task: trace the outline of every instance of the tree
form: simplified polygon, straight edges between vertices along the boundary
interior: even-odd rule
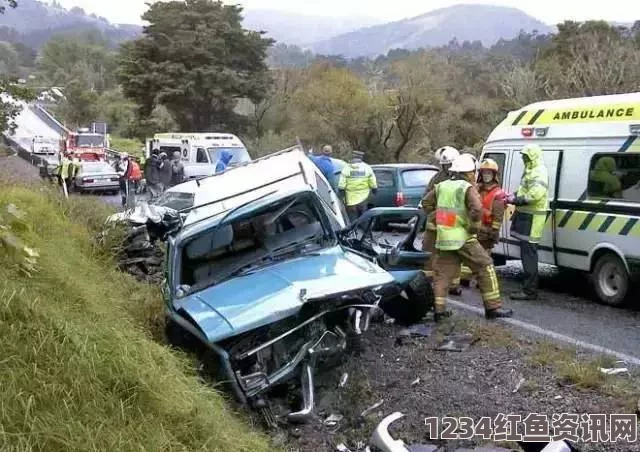
[[[81,36],[65,35],[59,35],[54,37],[46,43],[42,51],[38,66],[41,73],[50,84],[65,85],[73,81],[82,82],[86,90],[101,92],[115,87],[116,83],[115,73],[117,66],[117,54],[108,48],[108,44],[98,32],[89,32]]]
[[[5,75],[0,75],[0,131],[12,131],[15,127],[14,119],[18,115],[22,108],[18,101],[22,100],[27,101],[33,99],[34,95],[30,90],[16,83],[14,79],[10,78]],[[17,4],[16,0],[0,0],[2,2],[7,1],[9,6],[15,8]],[[0,2],[0,14],[5,13],[6,7]]]
[[[316,146],[329,142],[335,143],[344,143],[352,149],[365,150],[366,134],[371,116],[371,99],[364,83],[347,69],[336,68],[326,65],[314,65],[307,73],[303,86],[293,95],[292,104],[294,123],[302,138],[306,139]]]
[[[90,91],[86,89],[83,82],[78,80],[73,80],[64,87],[65,99],[57,112],[63,119],[68,127],[76,127],[85,126],[90,122],[96,119],[97,115],[97,109],[98,95],[95,91]]]
[[[183,130],[208,131],[214,128],[239,129],[239,119],[233,110],[239,99],[247,98],[256,104],[263,99],[271,82],[265,61],[266,51],[272,40],[263,38],[261,33],[244,30],[241,25],[241,8],[223,4],[219,1],[203,0],[186,0],[184,1],[158,2],[151,5],[142,18],[151,24],[145,27],[142,38],[125,44],[122,49],[118,77],[125,94],[139,104],[141,116],[148,117],[157,104],[164,105],[171,113]]]
[[[6,10],[6,9],[5,3],[8,4],[9,7],[16,8],[17,6],[17,1],[15,0],[0,0],[0,14],[4,14]]]
[[[549,79],[551,88],[550,96],[589,96],[621,93],[637,90],[640,85],[640,53],[631,31],[623,27],[615,27],[603,21],[593,21],[582,23],[568,21],[559,25],[559,33],[553,37],[551,45],[544,51],[536,64],[536,71],[544,75]]]

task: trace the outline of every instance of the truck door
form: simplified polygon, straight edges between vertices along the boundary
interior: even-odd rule
[[[551,150],[543,149],[543,158],[547,168],[549,179],[548,196],[550,207],[547,217],[542,239],[539,245],[539,249],[538,253],[540,262],[555,265],[554,248],[554,232],[553,212],[551,209],[555,200],[558,169],[560,163],[562,151],[558,150]],[[513,151],[507,182],[509,185],[503,185],[509,193],[515,194],[520,184],[521,179],[524,172],[524,165],[518,149]],[[510,259],[520,259],[520,250],[518,241],[510,236],[511,219],[510,214],[504,225],[506,241],[507,255]],[[515,210],[513,206],[509,206],[507,211],[512,212]]]
[[[498,178],[502,185],[503,190],[508,191],[508,181],[505,180],[505,174],[508,174],[507,169],[508,160],[507,158],[509,154],[507,150],[492,150],[484,153],[481,159],[489,158],[495,160],[499,167]],[[493,249],[493,253],[503,256],[506,256],[506,243],[499,241]],[[508,237],[505,233],[505,226],[503,221],[500,237]]]

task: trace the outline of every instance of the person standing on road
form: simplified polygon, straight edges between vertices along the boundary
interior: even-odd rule
[[[521,257],[524,273],[522,290],[511,294],[511,300],[536,300],[538,296],[538,244],[542,237],[547,217],[549,205],[548,196],[548,186],[549,182],[547,169],[544,163],[542,150],[539,145],[529,144],[520,151],[525,167],[521,182],[516,194],[509,197],[508,203],[516,206],[515,214],[512,220],[511,229],[511,235],[519,240]]]
[[[181,160],[181,152],[177,151],[173,153],[172,166],[171,164],[172,172],[171,181],[170,186],[174,186],[183,183],[184,179],[185,169],[184,171],[184,166]]]
[[[144,175],[149,193],[152,200],[158,197],[163,192],[160,176],[160,168],[161,162],[159,157],[160,151],[157,149],[153,149],[151,153],[150,158],[146,160],[144,168]]]
[[[71,179],[70,180],[72,162],[66,153],[61,154],[60,162],[54,170],[58,180],[59,185],[64,188],[66,186],[65,195],[67,195],[70,189]]]
[[[440,166],[440,170],[429,182],[425,191],[423,198],[434,189],[435,186],[443,181],[451,179],[452,175],[450,169],[453,162],[460,154],[456,148],[449,146],[445,146],[435,151],[435,156],[438,160]],[[425,229],[423,237],[423,250],[428,251],[430,255],[425,264],[424,271],[427,276],[432,276],[433,261],[435,253],[436,231],[435,212],[432,212],[428,217],[425,225]],[[460,285],[460,272],[454,276],[449,292],[452,295],[460,296],[462,292]]]
[[[478,235],[478,240],[485,250],[490,253],[493,249],[499,240],[500,229],[504,218],[506,195],[501,187],[498,175],[499,171],[499,166],[495,160],[487,158],[481,162],[478,183],[478,190],[482,200],[483,211],[482,214],[482,221]]]
[[[482,216],[482,205],[479,193],[473,183],[476,177],[477,160],[470,154],[463,154],[454,160],[450,170],[455,174],[454,178],[440,183],[422,200],[426,213],[434,212],[437,230],[435,247],[436,251],[433,263],[435,303],[435,321],[440,322],[445,318],[450,316],[451,312],[446,310],[446,297],[450,282],[463,263],[478,275],[480,289],[485,309],[485,316],[489,319],[512,317],[512,311],[503,309],[498,281],[491,257],[479,243],[476,235]]]
[[[122,153],[118,162],[116,166],[116,170],[120,177],[120,181],[119,182],[121,195],[122,205],[124,208],[129,200],[129,195],[131,191],[130,176],[132,166],[130,162],[129,157],[127,153]]]
[[[344,166],[339,179],[338,188],[345,205],[348,214],[352,223],[358,219],[365,211],[367,206],[367,202],[371,193],[377,194],[377,183],[375,175],[371,167],[363,161],[364,153],[359,151],[352,151],[352,162]]]
[[[324,145],[319,155],[315,155],[313,154],[309,155],[310,158],[322,173],[325,177],[331,186],[331,187],[335,187],[335,171],[332,159],[331,160],[332,151],[332,147],[329,145]]]

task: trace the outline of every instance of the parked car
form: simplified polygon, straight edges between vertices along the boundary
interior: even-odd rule
[[[81,192],[99,192],[104,193],[109,192],[116,193],[119,189],[119,176],[113,167],[104,161],[86,161],[81,163],[74,182],[74,190]]]
[[[417,207],[422,199],[427,185],[440,169],[436,166],[423,164],[382,164],[371,166],[376,176],[378,188],[377,194],[372,196],[369,202],[371,207],[394,207],[406,206]]]
[[[303,421],[312,414],[314,395],[314,366],[324,357],[345,351],[348,336],[357,336],[366,330],[372,315],[381,310],[401,323],[409,324],[422,320],[434,301],[431,286],[421,270],[426,255],[413,247],[417,232],[425,220],[419,208],[383,208],[369,210],[351,226],[333,190],[327,185],[318,168],[299,150],[293,149],[268,156],[207,179],[206,198],[196,193],[197,203],[182,212],[184,225],[167,239],[167,271],[164,289],[168,336],[173,343],[185,343],[194,338],[207,349],[239,401],[268,411],[268,390],[301,375],[303,408],[289,414],[289,421]],[[375,238],[372,232],[376,223],[388,216],[419,219],[407,237],[393,244]]]

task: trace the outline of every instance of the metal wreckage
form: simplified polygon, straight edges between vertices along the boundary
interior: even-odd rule
[[[433,306],[432,286],[420,270],[426,255],[412,244],[425,219],[419,208],[372,208],[351,226],[342,204],[320,171],[297,146],[236,167],[214,176],[173,187],[154,205],[143,205],[111,219],[146,226],[152,238],[160,238],[166,245],[165,277],[162,284],[169,341],[181,342],[186,335],[204,347],[216,362],[215,366],[239,402],[261,410],[268,419],[270,413],[267,395],[270,389],[294,378],[300,378],[303,407],[287,416],[290,422],[304,422],[312,415],[314,407],[314,367],[324,364],[326,357],[344,352],[351,337],[366,331],[373,316],[384,313],[402,324],[418,323]],[[376,225],[399,222],[408,226],[409,234],[394,246],[373,236]]]

